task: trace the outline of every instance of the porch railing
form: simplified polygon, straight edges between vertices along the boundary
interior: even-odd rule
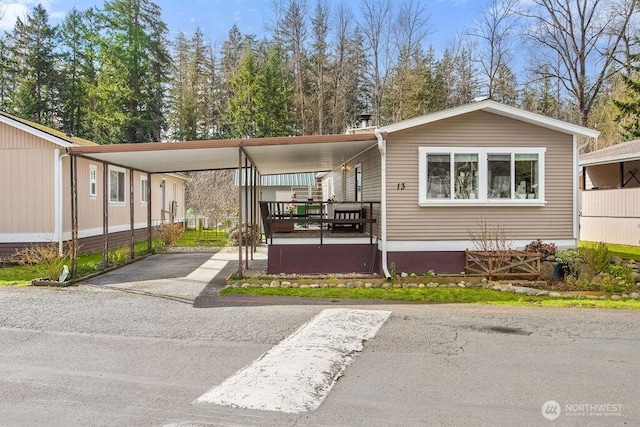
[[[274,232],[291,232],[304,230],[296,230],[295,226],[308,227],[315,224],[318,228],[320,244],[323,244],[325,234],[346,230],[347,231],[363,232],[368,229],[370,244],[373,244],[373,224],[378,223],[374,215],[374,207],[381,203],[377,201],[345,202],[330,202],[309,200],[304,202],[300,201],[283,202],[279,201],[259,201],[260,209],[266,238],[272,243]]]

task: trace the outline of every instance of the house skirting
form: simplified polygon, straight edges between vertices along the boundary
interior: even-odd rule
[[[103,250],[103,234],[78,239],[79,245],[79,253],[95,252],[99,252]],[[45,244],[42,242],[9,242],[7,243],[0,243],[0,258],[6,258],[11,256],[18,250],[32,245]],[[131,234],[130,230],[117,232],[109,233],[108,239],[109,249],[130,244]],[[147,228],[134,229],[134,241],[143,241],[147,239]],[[57,240],[51,243],[57,244]]]
[[[388,265],[390,269],[393,262],[395,265],[395,272],[399,274],[402,272],[421,274],[427,273],[430,269],[439,274],[447,273],[452,274],[458,274],[464,271],[465,263],[465,255],[464,251],[412,251],[404,252],[388,252]]]
[[[277,274],[281,273],[294,274],[324,274],[337,273],[341,274],[352,273],[380,273],[380,252],[375,244],[325,244],[321,245],[295,244],[273,244],[268,246],[268,274]]]

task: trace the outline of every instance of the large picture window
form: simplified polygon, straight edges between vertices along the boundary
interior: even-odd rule
[[[109,171],[110,202],[115,203],[125,203],[125,173],[123,169],[111,167]]]
[[[420,205],[457,204],[539,204],[544,202],[543,174],[545,148],[487,148],[475,149],[459,147],[439,148],[419,147],[420,194],[419,201]]]

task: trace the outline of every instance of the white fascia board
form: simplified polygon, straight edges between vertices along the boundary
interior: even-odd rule
[[[4,123],[8,125],[38,137],[42,139],[46,140],[59,146],[65,148],[73,146],[73,144],[60,138],[38,129],[32,127],[25,124],[2,115],[0,115],[0,122]]]
[[[633,155],[625,155],[605,157],[597,159],[584,161],[580,161],[580,166],[594,166],[608,164],[612,163],[627,162],[635,161],[640,160],[640,154],[635,154]]]
[[[391,125],[385,126],[380,128],[380,133],[391,133],[443,120],[465,114],[481,110],[540,126],[564,133],[582,137],[597,138],[601,132],[569,123],[499,103],[492,100],[486,100],[457,107],[399,122]]]

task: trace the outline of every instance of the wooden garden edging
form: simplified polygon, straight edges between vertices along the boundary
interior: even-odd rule
[[[475,251],[465,250],[465,273],[482,274],[488,276],[488,279],[503,278],[516,278],[539,279],[541,272],[541,254],[532,252],[522,251],[507,251],[503,252],[487,251]]]

